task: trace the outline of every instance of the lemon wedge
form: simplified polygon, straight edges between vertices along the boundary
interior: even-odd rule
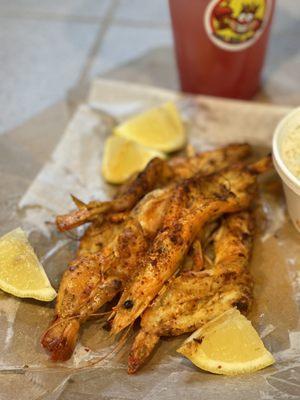
[[[107,182],[117,184],[125,182],[133,173],[141,171],[147,164],[150,160],[156,157],[165,158],[166,156],[162,153],[152,149],[147,148],[124,138],[116,136],[110,136],[105,143],[102,167],[102,172],[104,177]]]
[[[114,134],[134,141],[142,145],[164,152],[171,152],[179,149],[183,147],[186,141],[186,137],[183,125],[178,111],[174,103],[168,102],[158,107],[154,108],[131,118],[119,125],[114,130]]]
[[[21,228],[17,228],[0,238],[0,289],[15,296],[20,297],[32,298],[44,301],[52,301],[56,296],[56,292],[52,287],[45,272],[27,238],[26,234]]]
[[[216,374],[235,375],[257,371],[274,363],[275,361],[273,357],[266,349],[263,343],[249,320],[245,317],[236,309],[231,309],[202,327],[189,337],[177,351],[188,358],[197,366],[202,369]]]

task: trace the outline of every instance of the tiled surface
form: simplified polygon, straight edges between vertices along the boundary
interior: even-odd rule
[[[0,0],[0,107],[0,134],[11,129],[65,98],[70,88],[85,85],[96,75],[177,89],[178,81],[173,52],[171,31],[167,0],[16,0]],[[300,103],[300,8],[295,0],[277,0],[277,10],[264,75],[264,87],[255,98],[260,101],[296,105]]]
[[[300,105],[300,13],[300,7],[296,4],[294,0],[280,0],[278,4],[273,23],[267,60],[264,72],[264,93],[265,99],[275,103],[282,104]]]
[[[0,98],[1,111],[0,116],[0,131],[4,131],[15,127],[65,96],[67,90],[75,84],[86,61],[88,54],[97,34],[99,28],[98,24],[88,24],[77,22],[52,21],[8,18],[0,20],[0,79],[1,83]]]
[[[21,16],[32,15],[43,17],[52,15],[61,16],[95,17],[103,17],[106,13],[110,5],[110,0],[37,0],[0,0],[0,12],[3,16],[10,14]]]
[[[118,9],[117,9],[115,18],[120,21],[125,20],[149,22],[154,24],[157,23],[169,24],[170,22],[168,6],[168,0],[120,0]]]
[[[116,66],[125,65],[132,60],[145,57],[151,50],[161,48],[170,48],[172,45],[172,39],[170,30],[155,28],[157,29],[138,27],[116,26],[111,26],[107,32],[102,44],[101,50],[95,58],[91,72],[91,76],[102,74],[116,67]]]
[[[170,47],[159,47],[148,51],[143,56],[143,57],[131,59],[128,63],[117,66],[100,75],[105,78],[132,82],[151,85],[177,90],[179,86],[176,66],[173,57],[173,49]]]

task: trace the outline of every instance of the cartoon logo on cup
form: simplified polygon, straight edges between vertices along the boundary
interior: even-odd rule
[[[260,36],[268,19],[270,9],[268,0],[213,0],[208,5],[204,15],[205,21],[205,27],[209,37],[216,45],[227,50],[236,51],[244,49],[252,45]]]

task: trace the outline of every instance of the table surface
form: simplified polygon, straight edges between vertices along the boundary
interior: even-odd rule
[[[0,74],[1,89],[0,94],[0,133],[10,131],[50,107],[64,100],[70,89],[89,82],[96,76],[106,77],[177,89],[178,85],[167,0],[42,0],[0,0],[0,35],[1,39],[0,56],[1,65]],[[262,91],[256,96],[257,100],[280,104],[295,105],[300,104],[300,8],[296,0],[277,0],[277,7],[264,74],[264,83]]]
[[[97,76],[177,89],[178,83],[173,51],[171,29],[166,0],[25,0],[0,0],[0,35],[1,39],[0,54],[0,107],[0,224],[2,232],[15,228],[17,219],[16,209],[19,200],[51,153],[66,125],[77,100],[82,98],[82,90]],[[300,101],[300,8],[296,0],[277,0],[277,7],[265,69],[263,90],[258,94],[255,100],[284,105],[298,105]],[[4,391],[15,382],[15,376],[3,376],[0,381]]]
[[[4,211],[8,202],[13,208],[41,167],[46,162],[63,131],[77,102],[83,99],[82,95],[96,76],[153,85],[177,90],[178,84],[167,0],[30,0],[0,0],[0,66],[0,108],[0,177],[2,184],[0,188],[0,206]],[[253,100],[293,106],[300,104],[300,8],[295,0],[277,0],[277,6],[263,78],[263,88]],[[0,213],[0,225],[6,213]]]

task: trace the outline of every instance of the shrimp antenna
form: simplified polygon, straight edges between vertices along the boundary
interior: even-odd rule
[[[77,207],[80,208],[87,207],[87,204],[82,201],[72,194],[69,195],[71,196],[72,200]]]
[[[84,370],[88,370],[92,369],[98,364],[106,359],[111,356],[119,353],[121,349],[125,346],[127,340],[131,329],[134,323],[131,323],[127,328],[116,345],[109,351],[103,356],[101,356],[93,360],[87,362],[87,364],[80,367],[66,367],[62,366],[56,367],[55,366],[51,367],[47,366],[48,367],[33,367],[27,366],[22,368],[23,373],[30,372],[40,372],[44,371],[56,373],[59,371],[63,371],[75,373],[79,373]],[[54,325],[47,330],[49,331]],[[69,317],[72,319],[77,317]]]

